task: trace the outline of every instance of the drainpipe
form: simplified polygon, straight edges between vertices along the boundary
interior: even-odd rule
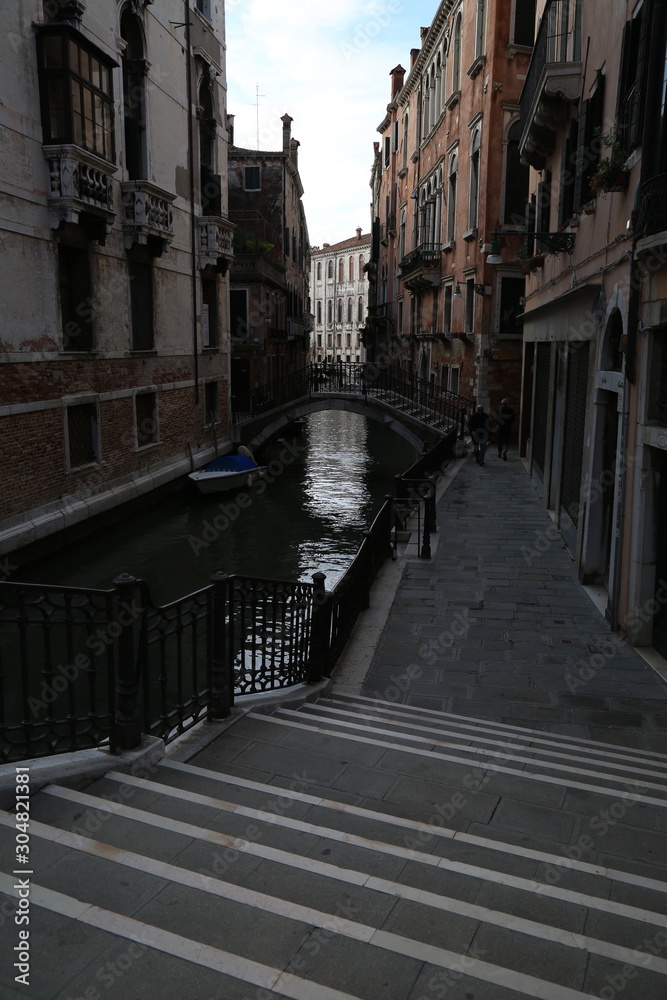
[[[193,316],[192,320],[193,354],[194,402],[196,406],[199,402],[199,370],[198,347],[197,310],[197,235],[195,209],[195,173],[193,119],[192,110],[193,98],[191,52],[191,28],[189,0],[185,0],[186,79],[187,93],[188,141],[188,160],[189,182],[190,215],[191,263],[191,287]]]

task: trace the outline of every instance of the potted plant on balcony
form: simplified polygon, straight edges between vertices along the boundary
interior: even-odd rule
[[[523,274],[527,274],[531,273],[543,266],[545,255],[542,251],[538,250],[531,253],[525,243],[517,252],[516,257]]]
[[[627,154],[613,131],[606,133],[602,132],[601,128],[597,128],[594,133],[603,148],[609,150],[609,155],[600,161],[590,179],[590,191],[595,195],[624,190],[628,183],[629,172],[626,168]]]

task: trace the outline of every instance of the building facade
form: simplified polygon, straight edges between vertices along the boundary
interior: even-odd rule
[[[0,489],[4,500],[0,520],[0,551],[8,552],[112,508],[188,471],[213,454],[213,441],[228,445],[228,266],[232,256],[232,227],[227,215],[227,149],[224,20],[222,0],[192,0],[187,25],[181,0],[153,4],[148,0],[25,0],[1,7],[0,28],[8,42],[2,64],[0,183],[3,193],[0,215],[2,314],[0,337]]]
[[[371,234],[364,234],[358,227],[356,236],[333,245],[326,244],[320,249],[312,249],[311,283],[314,323],[309,359],[313,362],[362,362],[366,360],[363,339],[368,307],[368,289],[367,268],[370,258]]]
[[[485,262],[496,229],[523,229],[529,172],[518,162],[519,97],[531,55],[534,36],[534,2],[482,0],[476,3],[443,0],[430,27],[421,28],[421,48],[411,50],[409,71],[400,65],[391,70],[391,100],[381,124],[371,181],[373,210],[373,258],[367,339],[370,358],[390,358],[427,380],[495,409],[503,396],[510,396],[516,409],[520,409],[521,361],[521,315],[525,281],[511,260],[496,268]]]
[[[229,151],[229,195],[230,217],[237,227],[235,237],[236,256],[231,270],[231,361],[233,408],[237,413],[248,409],[250,394],[261,386],[298,370],[307,363],[311,318],[309,293],[310,255],[308,232],[302,197],[304,192],[298,169],[298,141],[291,137],[292,118],[286,114],[283,118],[283,142],[281,151],[262,151],[245,149],[231,145]],[[233,124],[230,120],[230,131],[233,137]]]
[[[535,483],[567,542],[582,581],[600,586],[606,615],[614,627],[624,631],[636,645],[654,647],[667,656],[667,449],[664,357],[667,227],[664,177],[667,172],[667,127],[665,101],[665,4],[658,0],[611,6],[592,0],[549,0],[538,5],[538,34],[522,97],[521,155],[531,166],[532,228],[539,234],[526,242],[522,259],[528,270],[524,330],[524,394],[529,417],[524,426],[526,451]],[[596,30],[604,17],[605,31]]]

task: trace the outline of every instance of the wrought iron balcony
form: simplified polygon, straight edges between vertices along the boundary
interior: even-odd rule
[[[199,267],[213,266],[224,274],[233,258],[233,232],[236,227],[230,220],[222,216],[201,216],[197,218],[198,238]]]
[[[235,255],[231,267],[232,279],[238,282],[244,281],[249,283],[270,284],[281,290],[286,288],[285,270],[283,265],[265,254],[249,254]]]
[[[441,254],[441,248],[439,244],[423,244],[415,250],[407,254],[400,262],[400,276],[405,286],[412,290],[431,288],[440,284],[442,271]]]
[[[64,223],[76,223],[93,222],[99,226],[98,239],[103,242],[105,235],[109,233],[115,217],[112,179],[117,170],[113,164],[78,146],[71,144],[59,145],[46,145],[42,147],[49,168],[50,184],[48,203],[52,218],[52,227],[57,228]]]
[[[656,241],[650,239],[664,233],[667,243],[667,173],[651,177],[643,186],[640,195],[638,217],[636,225],[636,235],[639,240],[649,240],[653,245]]]
[[[173,240],[173,213],[172,206],[175,196],[144,180],[125,181],[121,185],[123,208],[123,226],[126,238],[126,245],[129,250],[136,243],[151,246],[160,254],[166,250]]]
[[[529,69],[520,99],[521,119],[523,130],[520,146],[522,160],[539,170],[544,168],[547,156],[553,151],[557,134],[565,125],[569,117],[569,106],[579,100],[581,88],[581,28],[577,18],[577,5],[571,0],[548,0],[540,24]]]

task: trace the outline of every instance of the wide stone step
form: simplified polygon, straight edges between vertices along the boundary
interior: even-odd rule
[[[441,995],[466,1000],[584,1000],[631,982],[631,996],[664,1000],[667,935],[667,874],[662,793],[667,763],[660,755],[620,753],[606,760],[599,745],[576,760],[575,744],[497,725],[486,726],[476,742],[474,729],[457,729],[445,714],[405,711],[389,704],[337,697],[267,716],[249,712],[189,763],[166,759],[142,776],[112,772],[82,791],[51,785],[31,800],[31,906],[36,944],[44,945],[28,993],[19,993],[9,962],[0,969],[1,996],[73,1000],[96,988],[104,998],[224,997],[233,1000],[420,1000]],[[0,815],[2,913],[13,907],[15,817]],[[623,781],[639,771],[649,786],[635,802],[621,796]]]

